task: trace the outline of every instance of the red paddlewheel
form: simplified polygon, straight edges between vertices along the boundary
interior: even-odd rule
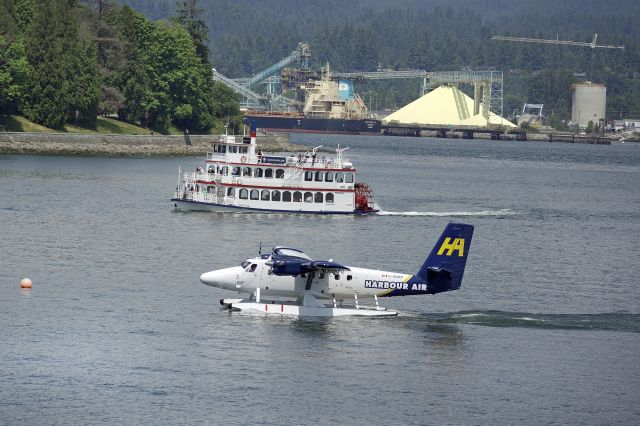
[[[365,183],[356,183],[354,187],[355,189],[355,199],[356,209],[365,211],[374,209],[374,198],[372,189]]]

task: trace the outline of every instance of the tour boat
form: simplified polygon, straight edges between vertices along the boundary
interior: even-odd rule
[[[349,148],[337,148],[335,156],[319,151],[322,145],[304,153],[284,155],[265,155],[256,148],[256,134],[254,125],[249,136],[222,135],[214,139],[211,152],[207,153],[205,164],[191,172],[179,172],[179,181],[172,201],[176,209],[187,210],[201,210],[218,212],[229,211],[286,212],[325,214],[369,214],[379,211],[374,202],[372,190],[365,183],[356,183],[356,170],[353,165],[342,153]]]

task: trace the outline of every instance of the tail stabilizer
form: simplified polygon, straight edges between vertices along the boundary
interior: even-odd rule
[[[460,288],[470,246],[474,229],[473,225],[457,223],[449,223],[446,227],[441,236],[417,274],[416,275],[427,283],[427,293],[434,294],[446,291],[455,290]]]

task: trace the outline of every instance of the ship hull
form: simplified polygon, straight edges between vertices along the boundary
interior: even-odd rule
[[[178,198],[172,198],[171,200],[174,204],[176,210],[190,211],[225,212],[234,212],[239,213],[243,212],[270,213],[289,213],[334,215],[338,214],[347,215],[364,215],[377,213],[380,210],[376,209],[347,211],[317,210],[305,210],[283,209],[272,209],[256,207],[243,207],[231,205],[218,204],[214,203],[189,200]]]
[[[257,128],[263,131],[276,132],[292,132],[323,133],[358,134],[377,135],[381,134],[381,121],[373,119],[345,119],[313,118],[298,116],[286,116],[248,115],[243,118],[244,123],[248,125],[255,121]]]

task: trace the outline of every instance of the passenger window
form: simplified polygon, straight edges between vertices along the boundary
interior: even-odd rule
[[[313,172],[311,171],[306,171],[304,180],[307,181],[312,181],[313,177]]]
[[[305,192],[304,195],[304,202],[307,203],[311,203],[313,200],[313,194],[310,192]]]
[[[332,193],[327,193],[325,199],[326,203],[331,204],[335,203],[334,202],[334,194]]]
[[[314,202],[317,203],[322,203],[323,201],[323,193],[319,192],[318,191],[315,195]]]
[[[293,193],[293,202],[301,202],[302,200],[302,193],[299,191],[297,191]]]
[[[282,201],[285,202],[291,202],[291,192],[287,191],[284,191]]]
[[[251,177],[252,175],[252,169],[249,167],[245,167],[243,170],[243,176]]]
[[[235,188],[231,187],[230,187],[228,188],[227,189],[227,197],[233,198],[235,195]]]
[[[259,198],[259,191],[256,189],[252,189],[250,193],[250,199],[253,200],[258,200]]]
[[[284,170],[282,169],[276,169],[275,177],[279,179],[284,178]]]
[[[343,173],[339,172],[337,172],[335,176],[335,178],[336,182],[341,183],[344,181],[344,177]]]
[[[326,172],[325,177],[325,181],[328,182],[333,182],[333,176],[334,176],[333,172]]]
[[[323,179],[323,177],[324,173],[320,171],[316,171],[315,174],[315,181],[317,181],[321,182]]]
[[[255,272],[256,268],[257,268],[257,264],[251,264],[251,266],[249,268],[249,272]]]
[[[247,199],[248,197],[248,190],[246,188],[242,188],[239,192],[239,198],[242,199]]]
[[[272,178],[273,178],[273,169],[265,169],[264,176],[264,177],[269,179]]]
[[[354,180],[353,175],[352,173],[346,173],[345,175],[345,179],[347,183],[353,183]]]
[[[352,275],[347,275],[347,279],[348,281],[352,280]]]
[[[258,168],[254,169],[254,177],[258,178],[262,178],[263,176],[263,170],[261,168]]]
[[[339,280],[340,278],[339,274],[338,273],[334,274],[334,276],[335,280]]]
[[[272,201],[280,201],[280,192],[276,190],[274,190],[271,197]]]
[[[268,190],[262,190],[261,193],[261,200],[265,201],[269,201],[270,197],[270,191]]]

